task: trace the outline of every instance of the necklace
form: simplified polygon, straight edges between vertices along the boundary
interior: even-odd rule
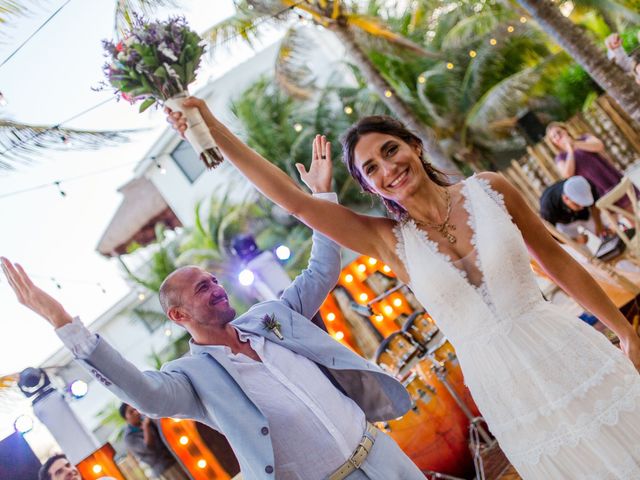
[[[446,215],[444,221],[441,223],[432,223],[422,222],[414,220],[418,225],[434,229],[447,239],[450,244],[456,243],[457,239],[451,231],[455,231],[457,227],[453,224],[449,223],[452,208],[451,201],[451,196],[448,189],[445,189],[445,195],[447,204],[446,211]]]

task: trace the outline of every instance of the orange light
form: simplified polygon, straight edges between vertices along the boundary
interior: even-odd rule
[[[200,469],[204,469],[207,465],[207,464],[206,460],[202,459],[200,459],[199,461],[198,459],[197,465]]]
[[[359,295],[359,299],[364,302],[368,300],[368,295],[366,293],[362,293]]]
[[[372,257],[371,256],[368,260],[368,263],[373,266],[377,264],[377,259],[376,259]]]
[[[341,340],[344,338],[344,333],[341,331],[337,331],[334,336],[335,336],[336,339],[340,341]]]
[[[96,474],[98,474],[102,472],[103,468],[100,464],[95,464],[92,468],[93,472]]]
[[[378,315],[375,315],[375,320],[378,322],[382,322],[384,320],[384,316],[380,314],[376,314]]]
[[[402,300],[399,298],[397,298],[393,300],[393,305],[397,307],[400,307],[402,304]]]
[[[363,264],[359,264],[357,267],[358,271],[364,273],[366,270],[366,266]]]
[[[331,312],[327,314],[327,320],[331,322],[332,321],[334,321],[336,317],[335,313]]]
[[[353,281],[353,275],[349,274],[346,274],[344,278],[345,282],[350,283]]]
[[[382,269],[384,273],[389,273],[391,270],[389,266],[388,265],[384,265]]]
[[[186,436],[181,436],[179,440],[179,443],[182,445],[187,445],[189,441],[188,437]]]
[[[384,313],[388,315],[391,315],[393,312],[393,308],[391,306],[387,305],[383,308]]]

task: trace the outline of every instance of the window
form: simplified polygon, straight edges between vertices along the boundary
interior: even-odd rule
[[[173,151],[171,154],[172,157],[189,181],[190,183],[194,183],[197,178],[202,174],[205,169],[205,165],[200,159],[193,148],[188,142],[183,140],[179,144]]]

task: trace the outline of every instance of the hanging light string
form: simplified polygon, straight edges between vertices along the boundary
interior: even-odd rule
[[[0,195],[0,199],[10,197],[29,192],[45,188],[56,187],[60,191],[62,196],[66,196],[66,193],[61,188],[61,184],[75,181],[89,177],[98,176],[112,171],[139,163],[139,159],[137,161],[121,164],[105,169],[95,171],[72,177],[52,181],[38,185]]]
[[[71,0],[68,0],[63,4],[56,10],[26,39],[6,58],[0,64],[0,69],[15,55],[46,25],[65,7],[69,4]]]

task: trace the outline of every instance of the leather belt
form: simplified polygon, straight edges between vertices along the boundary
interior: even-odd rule
[[[328,480],[343,480],[362,465],[373,447],[378,430],[375,426],[368,422],[367,423],[367,427],[359,444],[355,449],[349,459],[331,474],[328,478]]]

